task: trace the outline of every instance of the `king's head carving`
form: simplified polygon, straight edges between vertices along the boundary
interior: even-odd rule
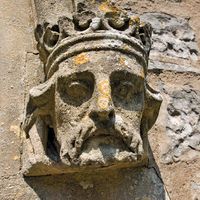
[[[23,129],[26,134],[24,145],[25,175],[39,175],[80,171],[94,169],[127,167],[143,165],[147,164],[147,133],[156,120],[162,99],[159,94],[149,87],[146,81],[148,62],[148,57],[150,49],[151,26],[140,22],[139,18],[132,18],[120,13],[108,13],[102,17],[97,17],[94,13],[87,11],[75,15],[72,20],[64,16],[58,20],[58,24],[51,25],[47,23],[37,26],[35,33],[41,60],[44,64],[45,82],[31,89]]]

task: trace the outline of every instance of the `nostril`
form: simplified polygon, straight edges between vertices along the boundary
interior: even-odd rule
[[[108,114],[109,119],[113,119],[114,117],[114,110],[112,110],[109,114],[109,116]]]
[[[98,121],[98,114],[95,112],[91,112],[90,117],[93,121]]]
[[[112,121],[114,119],[115,115],[114,110],[110,110],[108,111],[92,111],[89,116],[90,116],[91,119],[96,122],[108,121]]]

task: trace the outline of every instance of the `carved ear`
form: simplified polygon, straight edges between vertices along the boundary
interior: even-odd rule
[[[41,108],[45,106],[45,107],[51,103],[53,99],[54,93],[54,87],[55,85],[53,81],[51,80],[48,81],[35,87],[31,89],[29,94],[30,96],[30,101],[32,102],[33,106],[38,107],[36,108]]]
[[[35,87],[30,90],[29,96],[29,100],[27,104],[26,113],[25,119],[23,123],[23,128],[26,133],[27,133],[36,121],[37,117],[40,116],[49,115],[52,107],[53,100],[55,89],[55,85],[53,80],[50,80],[46,82]]]
[[[154,124],[158,116],[158,115],[162,101],[162,97],[161,97],[160,93],[151,88],[147,83],[146,86],[146,90],[145,105],[142,118],[141,125],[141,129],[143,133],[148,131]]]

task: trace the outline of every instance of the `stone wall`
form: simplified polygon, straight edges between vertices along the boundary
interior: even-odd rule
[[[142,15],[141,19],[151,23],[153,27],[153,45],[149,63],[149,72],[148,79],[152,86],[161,92],[164,99],[158,119],[149,134],[150,151],[152,151],[152,159],[149,168],[112,171],[90,174],[80,174],[24,178],[20,172],[21,166],[21,140],[20,125],[23,119],[28,90],[37,83],[43,80],[34,37],[34,30],[36,16],[32,0],[21,0],[10,2],[2,0],[0,16],[1,29],[0,68],[1,73],[0,98],[0,199],[98,199],[108,200],[113,199],[133,199],[137,200],[146,199],[196,200],[200,199],[200,174],[199,170],[200,158],[200,86],[199,50],[200,46],[200,14],[199,10],[200,4],[199,0],[188,1],[184,0],[143,0],[115,1],[117,5],[132,14]]]

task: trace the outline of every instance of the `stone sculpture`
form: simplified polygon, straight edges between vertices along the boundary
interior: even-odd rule
[[[31,89],[22,130],[27,135],[23,142],[22,168],[24,175],[31,176],[76,172],[114,168],[135,167],[146,165],[148,160],[147,149],[147,133],[154,123],[157,117],[162,99],[159,93],[150,88],[146,80],[149,53],[151,45],[151,25],[140,22],[138,17],[133,18],[121,12],[114,10],[103,15],[89,11],[80,11],[73,15],[72,19],[65,17],[60,17],[57,24],[50,24],[46,22],[37,26],[35,33],[41,60],[44,64],[45,82]]]

